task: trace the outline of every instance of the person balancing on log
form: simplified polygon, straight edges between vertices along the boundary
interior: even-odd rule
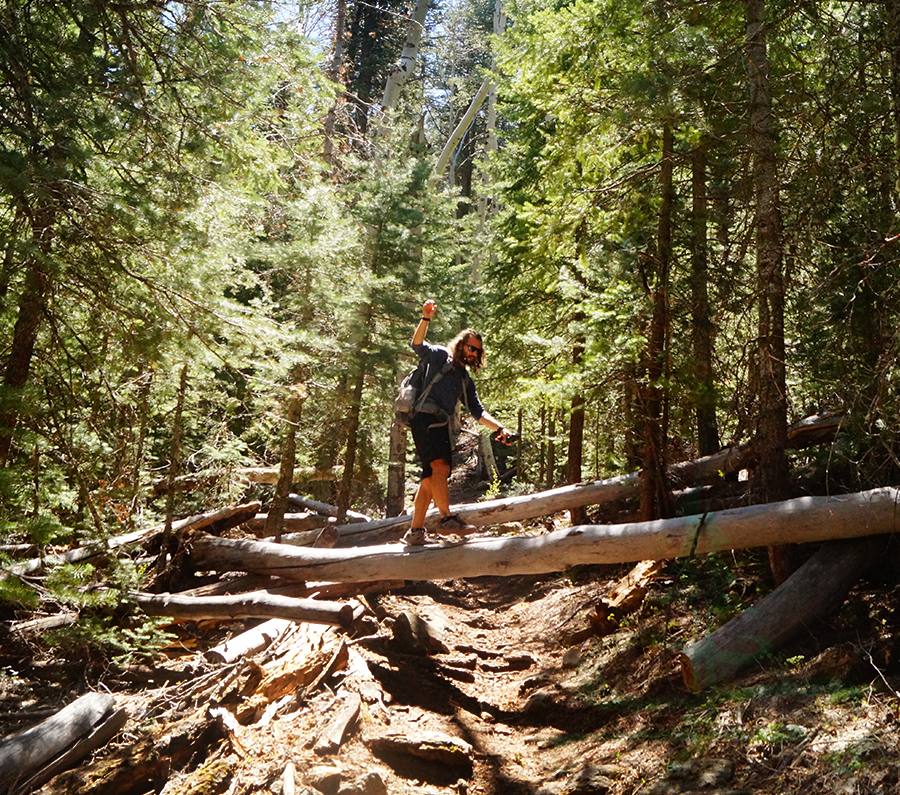
[[[452,424],[457,414],[458,405],[461,399],[473,417],[482,425],[498,433],[498,438],[508,445],[511,434],[487,412],[479,399],[475,385],[468,371],[477,372],[483,363],[484,353],[482,336],[470,328],[462,330],[446,347],[433,345],[425,341],[428,325],[438,309],[435,301],[428,299],[423,304],[422,317],[415,330],[412,340],[412,347],[427,368],[427,396],[412,418],[410,425],[417,455],[423,469],[422,478],[415,497],[412,523],[403,540],[408,546],[423,546],[427,539],[424,527],[425,516],[433,501],[441,516],[437,526],[438,535],[465,534],[475,529],[457,515],[450,513],[448,481],[452,466]]]

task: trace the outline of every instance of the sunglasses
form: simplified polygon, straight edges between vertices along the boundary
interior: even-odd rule
[[[472,353],[478,353],[482,352],[483,349],[480,347],[471,345],[471,344],[466,343],[465,348],[469,350]]]

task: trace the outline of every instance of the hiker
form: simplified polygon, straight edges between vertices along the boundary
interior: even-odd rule
[[[473,417],[481,424],[498,433],[498,438],[506,444],[510,433],[485,410],[478,397],[475,385],[467,369],[476,372],[482,366],[484,354],[482,336],[472,329],[464,329],[445,347],[433,345],[425,341],[428,325],[437,310],[437,304],[430,298],[423,303],[422,317],[414,332],[411,345],[422,361],[430,366],[430,377],[442,372],[439,380],[434,381],[423,405],[413,417],[411,427],[416,451],[423,468],[422,479],[416,494],[412,523],[403,540],[408,546],[422,546],[427,541],[423,522],[432,501],[442,515],[438,525],[438,534],[468,533],[475,529],[457,515],[450,513],[448,481],[452,463],[451,423],[456,414],[458,402],[462,400]],[[449,361],[452,365],[442,373]]]

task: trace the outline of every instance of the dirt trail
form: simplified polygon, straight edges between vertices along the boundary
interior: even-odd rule
[[[814,792],[854,795],[898,795],[900,788],[900,591],[887,560],[880,576],[861,584],[829,625],[810,629],[809,636],[731,685],[697,696],[685,692],[677,660],[679,649],[753,601],[764,587],[764,553],[670,563],[653,583],[642,607],[611,636],[592,635],[588,614],[631,566],[581,567],[556,575],[408,583],[404,588],[369,597],[365,627],[347,638],[351,659],[305,692],[301,689],[270,714],[224,730],[191,757],[126,791],[107,789],[88,772],[109,759],[120,771],[140,749],[152,759],[165,757],[177,725],[211,726],[216,704],[181,701],[179,685],[161,688],[49,659],[51,677],[35,656],[31,679],[5,672],[30,649],[14,647],[8,635],[0,647],[0,712],[12,717],[17,704],[65,704],[76,690],[109,687],[135,718],[118,738],[67,776],[43,787],[45,794],[186,795],[370,795],[420,793],[435,795],[809,795]],[[209,622],[186,629],[177,659],[159,662],[154,674],[176,672],[189,684],[195,677],[216,675],[201,652],[246,627]],[[462,465],[451,483],[453,502],[472,502],[479,496],[469,467]],[[337,717],[350,709],[354,717],[330,748],[324,743]],[[147,707],[153,701],[169,710],[164,719]],[[259,666],[251,659],[243,669],[250,677]],[[241,702],[232,700],[227,707],[239,715]]]
[[[684,691],[677,660],[678,644],[660,642],[660,617],[649,611],[631,627],[604,638],[593,636],[569,646],[599,596],[626,570],[590,568],[558,576],[477,579],[415,584],[378,598],[375,609],[384,626],[412,611],[439,629],[446,651],[410,653],[394,638],[361,647],[369,669],[386,695],[385,705],[365,705],[358,729],[330,763],[342,770],[342,781],[359,781],[361,771],[376,771],[389,793],[477,793],[481,795],[670,795],[701,792],[722,795],[792,795],[811,791],[882,794],[900,792],[900,740],[897,729],[897,699],[844,643],[813,654],[816,644],[797,647],[805,666],[756,672],[731,689],[692,697]],[[470,743],[469,763],[455,766],[410,755],[373,753],[366,739],[387,733],[414,741],[427,732],[439,732]],[[688,626],[693,616],[679,609],[663,617],[672,628]],[[296,768],[309,770],[324,761],[306,757]],[[300,734],[315,733],[317,726],[300,724]],[[664,577],[657,590],[672,586]]]

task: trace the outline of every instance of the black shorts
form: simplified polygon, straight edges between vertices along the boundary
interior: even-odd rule
[[[418,459],[422,466],[422,477],[427,478],[432,476],[432,462],[436,460],[443,460],[452,468],[452,450],[449,431],[449,425],[446,421],[441,425],[441,418],[436,414],[419,413],[414,416],[411,423],[411,429]]]

